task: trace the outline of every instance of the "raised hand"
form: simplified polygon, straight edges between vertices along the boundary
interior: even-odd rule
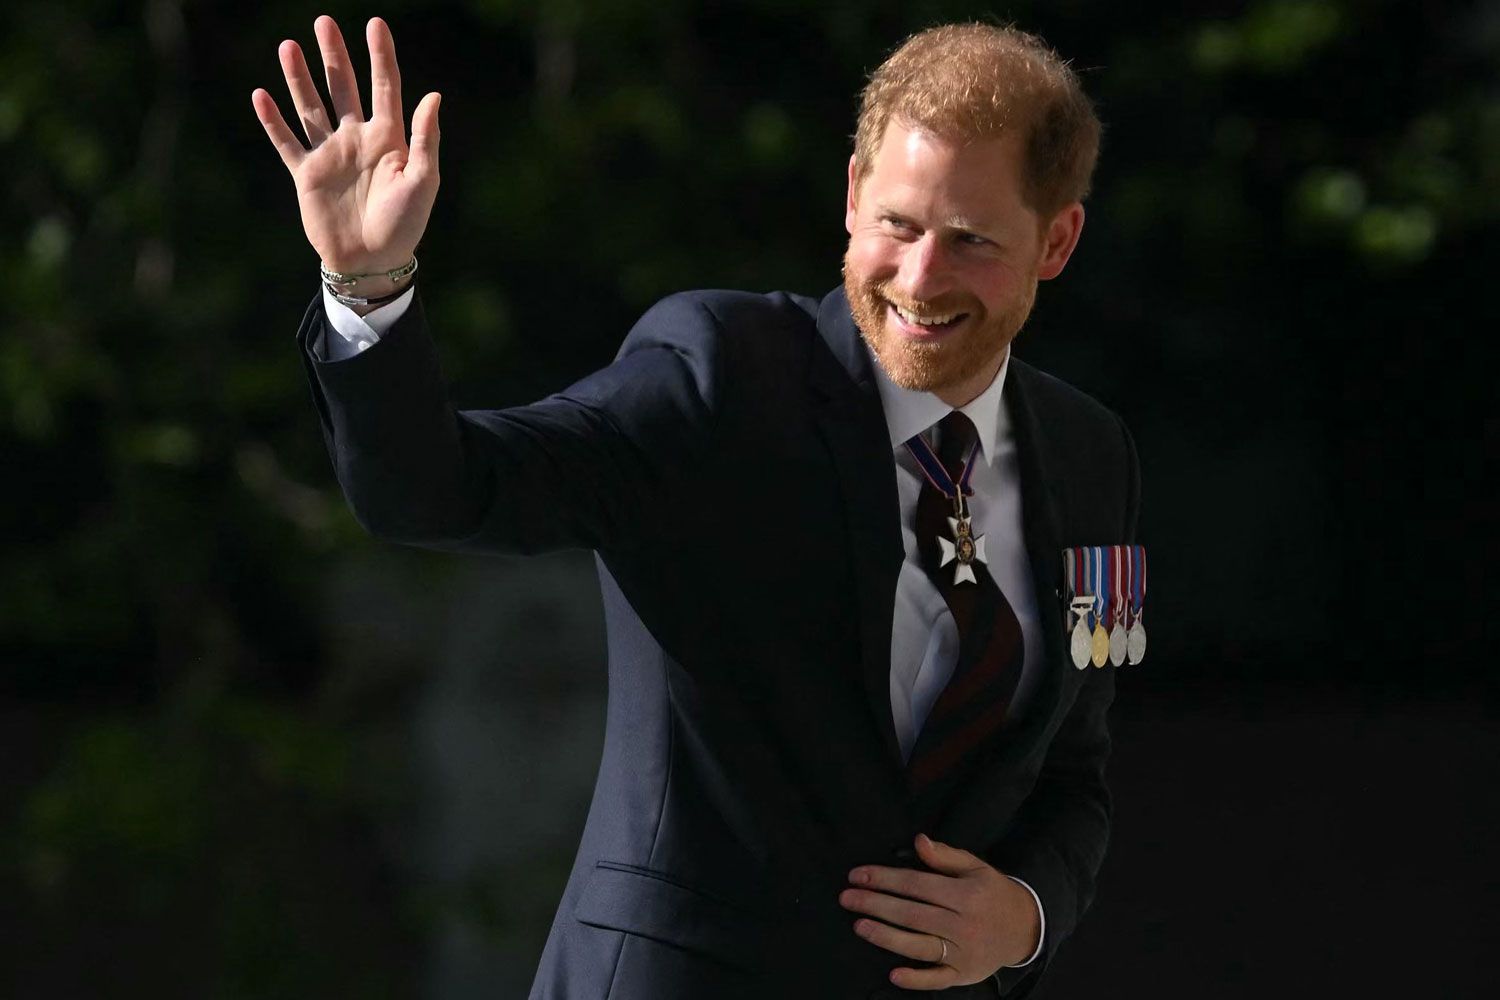
[[[255,112],[294,180],[306,236],[329,270],[362,273],[396,269],[408,262],[425,230],[438,189],[439,93],[426,93],[414,111],[410,146],[406,141],[399,72],[391,32],[382,18],[371,18],[365,31],[371,64],[371,117],[366,121],[348,51],[335,20],[324,14],[314,24],[333,107],[332,120],[313,82],[303,52],[294,40],[283,41],[278,50],[287,85],[310,148],[305,150],[266,90],[257,88],[251,95]]]

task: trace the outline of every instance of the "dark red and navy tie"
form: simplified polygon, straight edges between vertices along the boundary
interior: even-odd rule
[[[1020,676],[1024,649],[1019,620],[985,564],[974,562],[976,582],[955,583],[955,562],[942,566],[938,537],[954,539],[947,519],[954,514],[954,503],[924,477],[915,514],[919,561],[952,611],[959,637],[959,657],[954,671],[924,722],[906,767],[917,819],[929,826],[972,766],[992,746],[1006,718]],[[953,482],[960,481],[964,463],[978,434],[971,419],[956,409],[939,422],[937,455]],[[984,497],[971,497],[971,506],[983,507]]]

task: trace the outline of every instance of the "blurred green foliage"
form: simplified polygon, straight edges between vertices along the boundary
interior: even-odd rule
[[[264,85],[289,109],[274,50],[284,36],[299,39],[319,76],[310,22],[322,10],[338,16],[364,79],[362,20],[377,12],[393,24],[409,111],[429,88],[443,91],[443,188],[422,254],[424,294],[461,404],[525,402],[605,362],[645,304],[682,286],[783,287],[818,295],[837,282],[848,139],[862,78],[904,34],[938,20],[993,17],[985,5],[955,2],[599,0],[304,5],[14,0],[0,34],[0,449],[10,486],[1,504],[0,648],[13,719],[42,714],[56,724],[12,727],[4,825],[9,916],[34,925],[22,942],[141,920],[180,932],[207,957],[187,961],[191,996],[399,995],[412,983],[417,919],[380,889],[381,852],[369,847],[365,871],[340,874],[327,857],[390,802],[370,789],[398,776],[356,767],[369,692],[330,682],[313,574],[366,544],[331,480],[291,337],[317,282],[290,184],[255,120],[248,94]],[[1329,478],[1307,534],[1325,552],[1375,523],[1373,514],[1331,518],[1372,488],[1369,451],[1334,454],[1332,444],[1403,431],[1397,415],[1345,415],[1374,400],[1400,404],[1384,360],[1356,346],[1374,329],[1392,329],[1420,367],[1420,329],[1467,288],[1461,264],[1494,249],[1500,206],[1500,21],[1487,5],[1259,0],[1148,11],[1106,3],[1013,3],[1007,11],[1076,60],[1108,126],[1088,231],[1066,291],[1045,299],[1037,354],[1093,391],[1170,384],[1159,398],[1112,398],[1137,423],[1179,426],[1183,461],[1222,452],[1233,426],[1253,471],[1259,434],[1324,420],[1308,447]],[[1295,644],[1328,607],[1266,617]],[[1464,386],[1431,404],[1446,418],[1468,402]],[[1376,557],[1349,555],[1348,575],[1364,579]],[[1273,599],[1249,569],[1246,601]],[[188,949],[145,940],[161,959]],[[1178,422],[1200,403],[1217,417]]]

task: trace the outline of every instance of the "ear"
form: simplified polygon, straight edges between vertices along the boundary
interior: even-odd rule
[[[1037,269],[1037,279],[1046,280],[1057,277],[1062,271],[1078,242],[1084,222],[1085,213],[1081,203],[1075,202],[1060,210],[1047,225],[1042,237],[1042,247]]]
[[[846,200],[846,216],[845,221],[846,231],[852,235],[854,230],[857,213],[857,204],[858,182],[856,178],[856,162],[855,157],[851,155],[848,162],[848,184]]]

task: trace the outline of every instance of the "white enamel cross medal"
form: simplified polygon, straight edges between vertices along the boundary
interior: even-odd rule
[[[946,519],[953,536],[952,540],[939,536],[937,540],[940,547],[940,568],[955,562],[954,585],[965,582],[978,583],[974,568],[975,563],[987,563],[983,535],[975,536],[965,496],[972,491],[968,485],[979,450],[979,443],[976,439],[969,450],[957,483],[920,434],[904,442],[930,483],[938,492],[952,501],[954,515]]]
[[[954,540],[938,537],[941,553],[940,567],[956,560],[954,583],[968,582],[978,583],[973,568],[974,562],[987,563],[984,543],[985,535],[973,535],[972,523],[961,488],[954,499],[955,517],[947,518],[950,529],[954,534]]]

